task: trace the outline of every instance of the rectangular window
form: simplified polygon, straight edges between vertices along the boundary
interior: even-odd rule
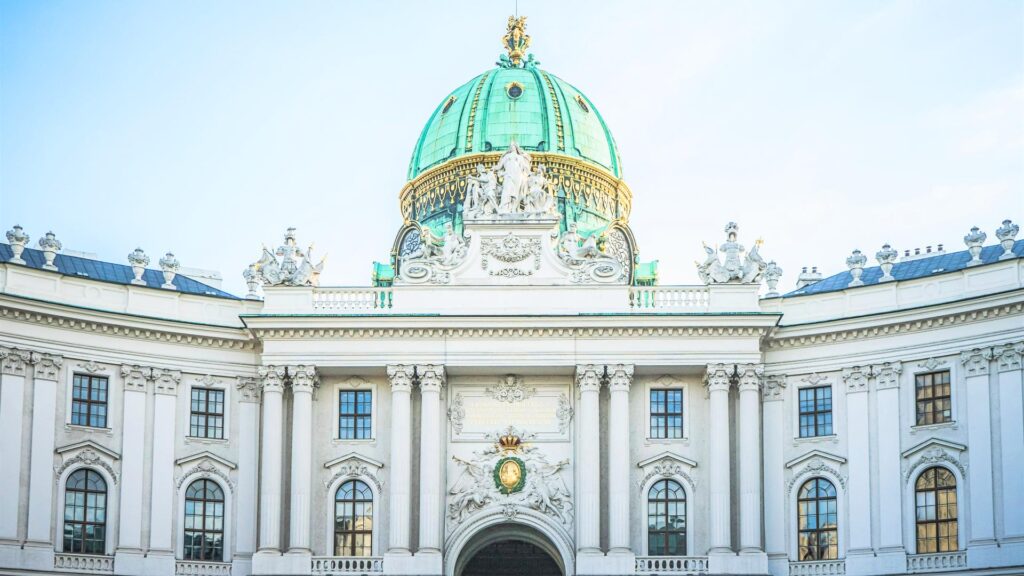
[[[833,434],[832,419],[832,391],[830,386],[815,387],[799,389],[799,423],[800,437],[826,436]]]
[[[224,391],[194,387],[191,391],[191,403],[190,436],[200,438],[224,439]]]
[[[917,425],[924,425],[951,422],[951,399],[950,370],[943,371],[916,375],[916,419]]]
[[[371,439],[372,409],[372,393],[368,390],[357,390],[353,391],[339,391],[339,439]]]
[[[73,378],[73,387],[71,413],[71,424],[75,425],[102,428],[107,427],[107,403],[108,381],[106,377],[75,374]]]
[[[683,391],[679,389],[655,389],[650,391],[650,439],[674,439],[683,437]]]

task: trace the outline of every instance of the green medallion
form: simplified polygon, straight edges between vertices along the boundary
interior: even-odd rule
[[[526,471],[525,466],[522,460],[513,456],[508,456],[499,460],[495,466],[493,475],[496,487],[501,493],[506,495],[521,491],[525,485],[526,477]]]

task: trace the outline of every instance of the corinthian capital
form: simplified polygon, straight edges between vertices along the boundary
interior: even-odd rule
[[[633,379],[634,369],[633,365],[618,364],[607,366],[609,389],[612,391],[628,391]]]
[[[34,378],[54,381],[58,379],[58,375],[63,363],[63,357],[59,355],[55,355],[32,352],[31,359],[34,369]]]
[[[594,392],[599,391],[601,379],[603,376],[603,367],[598,365],[578,365],[576,369],[576,378],[578,389],[582,392]]]
[[[177,387],[181,380],[182,375],[180,371],[154,368],[151,373],[155,388],[155,393],[160,394],[175,395],[177,391]]]
[[[283,391],[284,379],[286,375],[286,368],[283,366],[268,365],[259,367],[257,371],[257,375],[261,383],[261,387],[265,393],[272,392],[280,393]]]
[[[419,377],[419,383],[421,392],[438,392],[444,387],[446,380],[444,365],[419,365],[416,370]]]
[[[288,367],[288,374],[290,378],[293,393],[312,393],[313,389],[318,383],[315,366],[307,365],[293,365]]]
[[[998,371],[1003,372],[1020,370],[1022,363],[1022,354],[1024,354],[1024,343],[1019,342],[1014,344],[1010,343],[997,346],[993,348],[992,352],[993,358],[996,362]]]
[[[27,368],[31,360],[31,355],[29,351],[10,348],[0,347],[0,372],[9,375],[24,376]]]
[[[740,391],[758,391],[761,386],[761,382],[764,370],[763,364],[755,364],[750,363],[737,365],[737,371]]]
[[[715,363],[707,365],[707,371],[705,377],[705,382],[709,391],[728,390],[730,386],[731,377],[736,367],[731,364]]]
[[[872,368],[873,372],[876,377],[876,389],[899,388],[899,383],[900,375],[902,371],[902,363],[897,361],[883,364],[877,365]]]
[[[842,378],[847,387],[847,393],[864,392],[868,391],[868,380],[871,375],[870,367],[855,366],[842,369]]]
[[[770,375],[765,377],[762,389],[762,400],[765,402],[782,400],[785,389],[788,383],[788,376],[784,374]]]
[[[132,390],[140,392],[146,392],[148,383],[153,379],[153,368],[136,365],[122,365],[121,373],[123,380],[125,390]]]
[[[410,392],[411,390],[415,368],[411,365],[389,365],[387,368],[387,373],[391,386],[392,392]]]
[[[966,376],[977,376],[989,374],[989,362],[992,358],[992,348],[975,348],[961,353],[961,361],[965,368]]]

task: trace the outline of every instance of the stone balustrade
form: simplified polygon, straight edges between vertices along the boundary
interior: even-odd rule
[[[357,573],[361,574],[378,573],[384,573],[384,559],[380,557],[345,557],[323,556],[312,558],[312,574],[319,576],[329,576],[335,574],[342,574]]]
[[[88,574],[112,574],[114,571],[114,559],[112,556],[81,554],[73,554],[57,553],[54,557],[54,571],[69,572]]]
[[[636,574],[666,574],[689,575],[703,575],[708,573],[708,558],[695,556],[641,556],[636,558]]]
[[[313,309],[318,312],[343,311],[371,311],[382,312],[391,310],[393,303],[393,292],[391,288],[318,287],[313,290]]]
[[[967,568],[967,555],[966,551],[951,552],[927,554],[907,555],[907,573],[914,573],[944,571],[958,570]]]
[[[175,576],[230,576],[232,572],[232,564],[223,562],[192,561],[180,560],[176,562]]]
[[[819,561],[789,562],[789,576],[822,576],[845,575],[845,560],[823,560]]]
[[[629,291],[629,306],[632,311],[707,311],[710,305],[710,289],[706,286],[654,286],[652,287],[631,287]]]

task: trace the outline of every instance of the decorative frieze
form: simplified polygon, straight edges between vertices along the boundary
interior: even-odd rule
[[[788,376],[784,374],[770,375],[764,377],[762,389],[762,401],[766,402],[771,401],[778,401],[784,399],[784,393],[788,383]]]
[[[949,363],[944,359],[938,359],[931,357],[919,363],[918,362],[917,367],[928,371],[933,371],[939,368],[947,365]]]
[[[764,368],[763,364],[752,364],[748,363],[737,366],[738,382],[738,389],[741,391],[758,391],[761,385]]]
[[[238,377],[236,383],[236,388],[240,401],[245,402],[252,402],[259,403],[261,394],[261,388],[258,384],[256,378],[248,377]]]
[[[598,365],[578,365],[576,369],[576,379],[578,388],[580,392],[584,392],[599,391],[602,377],[603,377],[603,367]]]
[[[841,373],[843,381],[846,384],[848,393],[864,392],[868,390],[868,380],[871,375],[870,367],[853,366],[855,367],[844,368]]]
[[[415,368],[411,365],[389,365],[387,368],[387,375],[391,385],[392,392],[411,392]]]
[[[735,370],[735,365],[718,363],[708,364],[705,379],[705,384],[710,391],[721,390],[728,390],[730,386],[732,375]]]
[[[968,377],[985,375],[989,373],[989,362],[992,357],[992,350],[989,348],[976,348],[961,353],[961,362],[964,367],[966,376]]]
[[[876,378],[876,389],[898,388],[900,381],[900,375],[902,371],[902,362],[895,361],[883,364],[876,365],[872,367],[872,371]]]
[[[996,362],[998,371],[1003,372],[1020,370],[1021,366],[1022,354],[1024,354],[1024,342],[1010,343],[997,346],[992,349],[993,358]]]
[[[633,365],[618,364],[616,365],[609,365],[607,368],[609,389],[614,392],[619,390],[628,392],[633,378],[634,369]]]
[[[487,388],[486,391],[492,398],[500,402],[514,403],[524,401],[532,396],[536,393],[536,388],[525,388],[522,378],[510,374],[499,379],[496,388]]]
[[[435,391],[439,392],[445,386],[446,380],[445,370],[443,365],[418,365],[417,370],[421,392],[426,391]]]
[[[89,361],[85,363],[78,363],[74,366],[78,369],[92,374],[107,372],[108,368],[93,361]]]
[[[813,386],[817,386],[823,383],[828,383],[828,377],[821,375],[817,373],[811,373],[800,380]]]
[[[259,379],[261,383],[261,387],[264,392],[275,392],[280,393],[283,391],[284,381],[286,374],[286,368],[282,366],[267,365],[258,368],[257,373]]]

